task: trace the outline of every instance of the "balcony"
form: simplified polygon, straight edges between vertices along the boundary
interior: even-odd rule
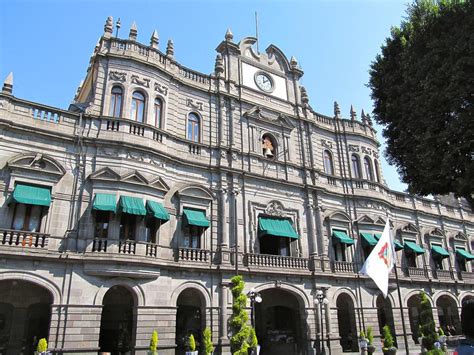
[[[453,272],[450,270],[433,270],[433,275],[436,279],[443,280],[453,280],[454,278]]]
[[[291,269],[308,270],[308,259],[306,258],[295,257],[263,254],[257,254],[249,253],[244,256],[244,265],[249,266],[254,266],[270,268],[287,269]]]
[[[22,231],[5,229],[0,229],[0,246],[6,246],[15,247],[25,249],[47,249],[49,238],[50,236],[47,234],[38,233],[26,231]]]
[[[209,250],[193,248],[179,248],[175,250],[175,254],[174,256],[176,261],[183,261],[207,263],[211,261],[211,253]]]
[[[411,278],[420,279],[426,279],[428,278],[426,272],[424,268],[410,267],[409,266],[406,270],[406,275]]]
[[[474,272],[460,271],[458,273],[458,279],[463,281],[467,283],[473,283],[474,285]]]
[[[351,274],[355,273],[355,265],[353,262],[341,261],[333,261],[332,263],[331,261],[332,270],[333,272],[338,273],[347,273]]]

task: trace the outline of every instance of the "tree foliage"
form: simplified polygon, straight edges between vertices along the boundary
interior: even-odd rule
[[[410,192],[423,195],[455,193],[457,197],[465,197],[473,207],[474,155],[474,120],[473,116],[474,82],[474,2],[457,0],[416,0],[408,7],[407,16],[400,26],[392,28],[391,35],[382,47],[381,52],[371,65],[369,86],[374,104],[374,119],[384,127],[383,135],[387,140],[386,155],[390,163],[395,165],[404,182],[408,184]]]
[[[244,288],[244,283],[241,276],[234,276],[231,280],[233,285],[231,290],[233,296],[232,315],[230,321],[232,335],[230,340],[232,355],[247,355],[249,349],[255,348],[257,345],[257,340],[255,330],[248,323],[249,317],[245,309],[247,304],[247,296],[242,292]]]
[[[393,337],[391,333],[390,327],[387,325],[386,325],[382,328],[383,346],[383,350],[385,351],[393,347],[394,346],[394,342]]]
[[[203,332],[203,339],[204,351],[205,355],[211,355],[214,350],[213,344],[212,341],[212,334],[210,328],[206,327]]]
[[[431,305],[427,296],[425,292],[421,290],[420,295],[421,300],[420,307],[420,330],[422,338],[422,346],[428,350],[434,350],[435,346],[434,345],[438,338],[438,335],[435,328],[435,324],[433,318],[432,310]]]
[[[150,341],[149,350],[152,352],[156,352],[158,345],[159,340],[158,337],[158,333],[155,329],[152,333],[152,335]]]

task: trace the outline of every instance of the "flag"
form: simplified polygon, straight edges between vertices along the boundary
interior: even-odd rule
[[[395,255],[392,237],[388,217],[382,235],[363,265],[359,273],[367,275],[372,278],[386,299],[388,292],[388,285],[389,275],[395,263]]]

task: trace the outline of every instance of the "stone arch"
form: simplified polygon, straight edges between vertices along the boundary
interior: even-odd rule
[[[350,288],[346,287],[340,287],[333,295],[331,304],[335,305],[337,301],[337,298],[342,294],[346,294],[351,298],[355,308],[358,305],[356,296],[352,290]]]
[[[145,306],[146,302],[145,293],[143,289],[138,283],[131,279],[127,278],[113,278],[108,280],[101,286],[99,288],[94,297],[93,304],[100,306],[103,304],[103,299],[107,291],[114,286],[122,286],[129,290],[132,294],[134,298],[136,306]]]
[[[279,147],[279,143],[278,139],[274,133],[267,131],[262,132],[262,133],[260,137],[261,149],[261,153],[262,153],[264,157],[272,159],[278,160]],[[265,137],[266,139],[267,137],[270,142],[273,149],[273,151],[268,152],[272,155],[267,155],[264,146]]]
[[[413,296],[419,296],[420,291],[424,291],[422,290],[413,290],[406,294],[403,300],[404,306],[405,307],[407,306],[408,302],[409,299]],[[426,294],[431,306],[431,308],[433,308],[435,304],[431,295],[427,293]]]
[[[201,197],[208,200],[212,201],[216,199],[216,196],[213,191],[205,186],[197,184],[191,183],[183,183],[181,184],[177,184],[168,191],[164,197],[164,205],[171,208],[172,206],[171,199],[176,195],[191,195],[192,191],[188,191],[194,189],[198,195],[194,197]]]
[[[467,301],[469,299],[474,299],[474,292],[464,291],[466,292],[461,293],[460,297],[459,297],[461,306],[465,301]]]
[[[282,282],[267,282],[254,287],[256,291],[260,292],[265,290],[270,289],[278,288],[289,292],[294,295],[300,304],[300,308],[312,308],[313,306],[305,292],[296,286],[288,283]]]
[[[270,61],[273,56],[281,66],[284,71],[287,72],[290,70],[290,64],[287,58],[283,52],[276,46],[272,44],[271,45],[267,47],[266,52]]]
[[[178,286],[172,293],[170,300],[171,305],[176,305],[179,296],[182,292],[188,288],[192,288],[197,290],[202,296],[203,305],[206,309],[212,306],[211,300],[211,296],[209,290],[205,286],[200,283],[196,281],[187,281]]]
[[[458,308],[462,305],[460,305],[458,297],[457,297],[451,292],[447,290],[443,290],[436,293],[433,298],[433,303],[436,305],[438,301],[441,297],[446,296],[452,298],[456,304],[456,305]]]
[[[337,210],[333,211],[327,213],[326,219],[331,220],[337,220],[349,223],[353,222],[349,215],[345,212],[341,210]]]
[[[38,153],[29,153],[23,154],[16,155],[11,159],[7,162],[7,166],[11,169],[22,169],[20,168],[31,170],[40,170],[52,174],[59,176],[63,176],[66,172],[66,170],[57,160],[50,156],[46,154]]]
[[[372,300],[372,306],[374,309],[376,308],[377,298],[383,293],[379,292],[377,292],[373,295]],[[392,294],[389,293],[387,296],[389,298],[392,308],[393,308],[396,306],[395,299],[394,299]]]
[[[46,278],[28,271],[19,271],[13,272],[10,271],[6,272],[0,272],[0,281],[7,280],[20,280],[30,282],[46,289],[50,292],[53,298],[53,304],[62,304],[62,295],[59,287],[54,283]]]

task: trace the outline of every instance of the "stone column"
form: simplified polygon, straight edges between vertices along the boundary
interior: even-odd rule
[[[228,318],[227,311],[228,289],[228,284],[223,282],[222,284],[221,282],[220,295],[220,300],[219,298],[220,306],[220,316],[219,320],[220,326],[220,337],[219,341],[221,344],[225,344],[229,342],[228,337],[228,333],[227,322]]]
[[[221,242],[221,247],[226,248],[229,246],[228,227],[227,220],[228,216],[226,207],[227,191],[223,186],[220,191],[219,207],[219,218],[221,222],[220,229],[221,235],[220,244]]]

